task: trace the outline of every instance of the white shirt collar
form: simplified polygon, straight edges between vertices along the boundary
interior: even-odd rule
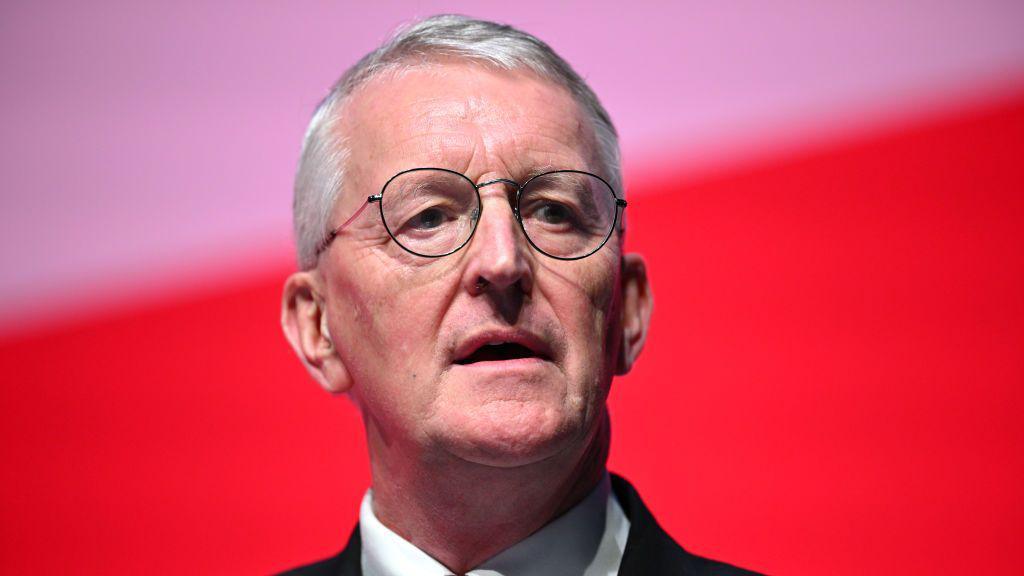
[[[607,472],[596,488],[574,507],[522,541],[501,552],[467,573],[467,576],[560,576],[568,574],[581,574],[585,576],[614,576],[617,572],[626,543],[630,524],[610,488],[610,479]],[[382,524],[372,511],[372,491],[368,490],[363,499],[360,510],[360,531],[362,544],[361,563],[364,576],[446,576],[453,573],[439,562]]]

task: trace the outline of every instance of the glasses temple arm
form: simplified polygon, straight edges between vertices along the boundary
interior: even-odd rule
[[[340,233],[361,215],[369,205],[380,201],[383,194],[376,194],[368,197],[366,202],[362,204],[360,208],[349,218],[343,223],[327,234],[317,247],[316,254],[318,255],[326,249]]]

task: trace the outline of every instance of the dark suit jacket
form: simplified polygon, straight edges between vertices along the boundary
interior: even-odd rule
[[[612,474],[612,488],[630,523],[626,546],[619,570],[619,576],[740,576],[757,574],[730,565],[693,555],[682,548],[659,526],[632,486],[625,479]],[[344,550],[336,556],[283,573],[294,576],[361,576],[361,543],[358,525],[353,531]]]

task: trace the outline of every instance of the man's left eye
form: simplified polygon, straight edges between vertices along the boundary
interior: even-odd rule
[[[551,224],[560,224],[568,222],[572,219],[571,211],[565,206],[561,204],[551,203],[547,203],[539,208],[536,212],[537,217],[546,223]]]
[[[575,231],[585,224],[574,207],[561,202],[547,201],[536,205],[524,213],[524,218],[531,220],[537,224],[544,226],[549,232],[564,232]]]

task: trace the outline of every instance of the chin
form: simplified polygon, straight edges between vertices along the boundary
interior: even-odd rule
[[[581,429],[583,424],[560,407],[554,407],[546,403],[515,400],[498,400],[448,415],[439,431],[448,452],[464,460],[479,464],[497,467],[515,467],[535,463],[555,455],[571,446],[573,440],[584,437]]]

